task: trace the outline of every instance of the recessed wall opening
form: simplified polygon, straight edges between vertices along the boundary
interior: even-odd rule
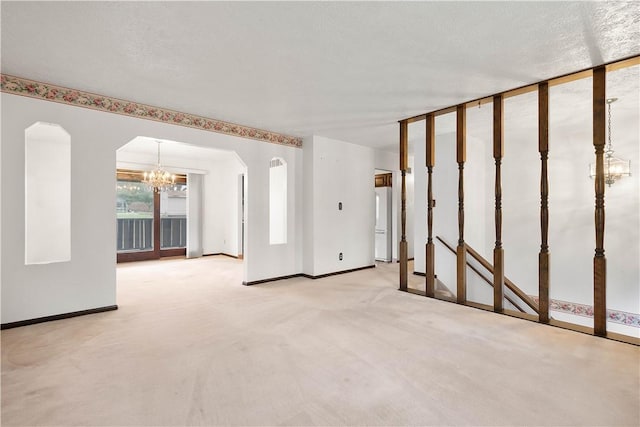
[[[198,146],[176,141],[146,137],[137,137],[119,149],[116,154],[115,207],[116,226],[114,231],[118,263],[165,259],[169,258],[174,260],[200,258],[206,256],[220,258],[226,268],[235,269],[234,274],[242,275],[245,241],[245,202],[247,168],[235,152]],[[163,188],[160,182],[156,187],[149,182],[150,171],[167,171],[169,181]],[[163,268],[159,264],[149,263],[143,268]]]
[[[117,151],[116,195],[117,239],[116,243],[120,261],[156,259],[162,256],[179,256],[196,257],[204,255],[223,254],[235,257],[242,253],[243,242],[240,242],[243,215],[238,211],[244,207],[242,200],[245,182],[237,180],[239,175],[244,175],[246,168],[235,152],[201,147],[179,142],[146,137],[137,137]],[[144,181],[145,174],[158,169],[165,171],[173,177],[172,182],[164,188],[157,188]]]
[[[70,261],[71,257],[71,138],[68,132],[57,124],[38,122],[25,130],[25,264],[43,264]]]
[[[283,244],[287,244],[287,164],[282,158],[274,158],[270,161],[269,176],[269,233],[271,245]]]

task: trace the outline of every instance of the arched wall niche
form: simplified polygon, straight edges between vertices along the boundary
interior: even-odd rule
[[[71,257],[71,136],[62,126],[53,123],[37,122],[25,129],[25,219],[25,265],[46,264],[70,261]]]

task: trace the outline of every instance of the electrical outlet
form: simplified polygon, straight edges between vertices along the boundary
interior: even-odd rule
[[[339,253],[339,260],[342,261],[343,259],[343,253],[341,253],[343,252]]]
[[[338,209],[341,210],[342,210],[342,202],[339,202],[338,205]]]

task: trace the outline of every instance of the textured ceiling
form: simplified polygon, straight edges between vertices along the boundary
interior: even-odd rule
[[[464,101],[640,53],[640,3],[606,2],[422,2],[394,3],[285,2],[281,3],[171,2],[1,2],[2,72],[23,77],[298,136],[317,134],[381,148],[397,148],[397,120]]]
[[[161,158],[167,157],[196,160],[201,160],[205,159],[222,161],[236,156],[234,152],[230,151],[201,147],[177,141],[164,140],[140,136],[135,138],[120,148],[117,152],[122,153],[128,152],[129,153],[141,154],[150,158],[149,162],[154,163],[157,157],[158,143],[160,143]]]

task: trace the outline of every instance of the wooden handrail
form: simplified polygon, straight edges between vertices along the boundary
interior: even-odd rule
[[[470,268],[488,284],[492,287],[494,286],[493,282],[481,273],[481,272],[468,262],[465,263]],[[507,295],[504,295],[505,299],[510,302],[513,306],[521,312],[525,314],[525,310],[523,309],[514,301]],[[442,238],[437,237],[443,245],[449,249],[452,253],[456,254],[456,250],[454,249],[441,239]]]
[[[539,313],[538,305],[525,293],[505,276],[505,285],[510,290],[532,309],[537,313]],[[493,275],[493,266],[485,259],[481,256],[472,248],[467,244],[466,244],[467,253],[485,268],[489,272]],[[456,250],[443,240],[440,236],[436,236],[437,241],[438,240],[453,253],[456,253]],[[489,280],[481,274],[471,265],[467,261],[467,265],[493,287],[493,282]],[[507,300],[517,308],[524,312],[523,310],[507,297]]]

